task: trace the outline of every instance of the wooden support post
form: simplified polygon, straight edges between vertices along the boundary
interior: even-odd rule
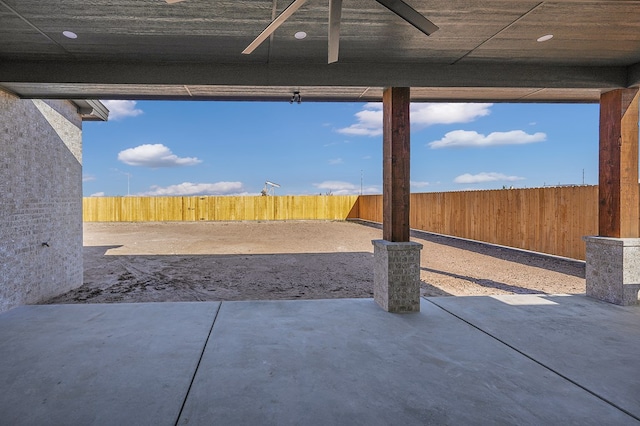
[[[639,108],[638,110],[639,88],[614,90],[601,95],[600,106],[599,178],[599,236],[603,237],[626,238],[640,238],[640,206],[638,144],[638,132]]]
[[[384,89],[383,96],[383,240],[374,240],[374,299],[386,312],[420,312],[420,251],[423,245],[410,241],[409,225],[410,190],[410,89],[406,87],[400,88],[392,87]]]
[[[409,242],[410,174],[410,87],[391,87],[385,89],[383,93],[383,239],[390,242]]]
[[[637,255],[640,251],[640,216],[639,165],[638,152],[639,88],[610,91],[601,95],[600,102],[599,190],[599,237],[585,237],[586,245],[586,294],[591,297],[620,305],[640,305],[640,259]]]

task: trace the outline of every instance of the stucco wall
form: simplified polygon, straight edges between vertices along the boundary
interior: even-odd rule
[[[81,133],[82,123],[73,103],[65,101],[22,100],[0,91],[0,313],[18,305],[34,303],[82,285],[82,184]]]

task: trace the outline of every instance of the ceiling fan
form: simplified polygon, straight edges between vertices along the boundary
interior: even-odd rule
[[[374,0],[403,19],[428,36],[440,28],[402,0]],[[328,51],[328,64],[333,63],[338,61],[340,27],[342,4],[342,0],[329,0]],[[281,25],[308,0],[295,0],[267,26],[242,53],[245,54],[250,54],[261,44]],[[170,4],[177,3],[184,0],[164,0]]]

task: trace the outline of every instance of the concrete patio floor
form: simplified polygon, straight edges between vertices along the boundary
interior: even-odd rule
[[[422,313],[401,315],[384,313],[371,299],[24,306],[0,315],[0,424],[15,425],[421,425],[513,424],[522,425],[640,425],[640,307],[621,307],[578,296],[516,295],[501,296],[425,298],[421,303]]]

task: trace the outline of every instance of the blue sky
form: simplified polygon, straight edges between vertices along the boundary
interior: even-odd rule
[[[313,103],[304,101],[300,104],[255,102],[103,101],[111,111],[109,122],[84,122],[83,127],[83,184],[85,196],[150,195],[258,195],[267,180],[282,185],[274,191],[276,195],[337,194],[382,193],[382,113],[380,104],[352,103]],[[411,170],[412,192],[425,192],[534,187],[562,184],[579,184],[584,183],[597,184],[598,150],[598,104],[440,104],[412,103],[411,146]]]

